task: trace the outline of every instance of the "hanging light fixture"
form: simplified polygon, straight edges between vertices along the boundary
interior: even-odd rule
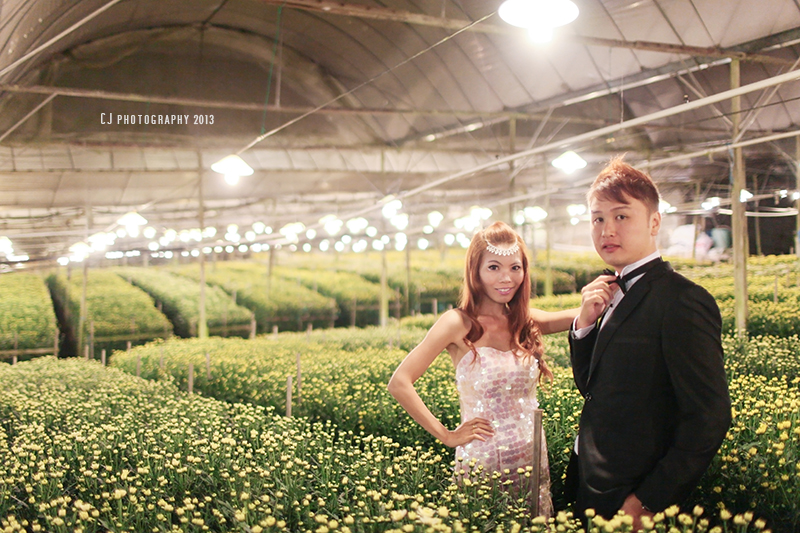
[[[532,39],[537,42],[545,42],[550,40],[554,28],[568,24],[576,19],[579,14],[579,10],[576,4],[570,0],[506,0],[500,7],[498,11],[499,16],[506,22],[511,25],[527,29]]]
[[[587,166],[587,162],[575,152],[570,150],[562,154],[554,160],[552,162],[552,166],[561,170],[568,174],[572,173]]]
[[[225,176],[225,181],[230,185],[236,185],[240,177],[252,175],[254,171],[242,158],[235,154],[231,154],[211,165],[212,170]]]

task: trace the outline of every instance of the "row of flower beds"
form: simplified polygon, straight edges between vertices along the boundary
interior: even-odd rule
[[[192,337],[198,335],[200,293],[200,284],[186,278],[155,269],[134,267],[114,268],[117,274],[153,297],[174,326],[176,334],[182,337]],[[210,333],[217,335],[236,335],[249,336],[252,332],[252,312],[245,308],[236,304],[228,294],[219,287],[206,285],[205,292],[205,303],[206,321]]]
[[[273,273],[287,282],[294,281],[325,296],[335,299],[339,309],[339,315],[335,323],[336,326],[361,326],[376,325],[379,321],[381,290],[380,285],[369,281],[354,272],[336,271],[320,269],[310,270],[284,267],[274,267]],[[399,314],[400,308],[399,295],[389,287],[388,299],[394,308],[394,314]]]
[[[128,283],[113,272],[106,270],[89,270],[87,275],[86,296],[86,318],[81,336],[80,312],[83,289],[83,279],[81,275],[73,275],[69,278],[62,273],[55,273],[48,276],[47,281],[61,324],[66,325],[67,342],[71,345],[71,352],[83,354],[83,346],[76,346],[81,337],[85,347],[93,339],[96,347],[110,350],[125,347],[128,340],[135,344],[152,340],[161,337],[169,337],[172,333],[172,326],[167,318],[156,309],[153,299],[144,292]]]
[[[208,284],[218,286],[234,298],[237,303],[249,309],[255,314],[258,332],[270,332],[275,325],[282,331],[291,331],[304,330],[309,323],[315,328],[332,326],[337,316],[337,306],[335,300],[309,289],[293,280],[288,280],[274,276],[271,282],[268,278],[266,266],[250,262],[221,262],[205,266],[205,279]],[[172,267],[168,270],[199,282],[200,277],[199,264]]]
[[[19,272],[0,276],[0,336],[0,351],[12,350],[33,352],[42,351],[52,354],[57,350],[58,340],[58,328],[51,298],[46,285],[42,277],[32,273]]]

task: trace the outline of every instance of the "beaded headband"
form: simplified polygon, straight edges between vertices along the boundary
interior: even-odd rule
[[[518,243],[514,243],[510,248],[504,249],[499,248],[492,244],[484,237],[484,239],[487,245],[487,251],[493,254],[501,256],[509,256],[514,254],[519,251],[519,247]]]

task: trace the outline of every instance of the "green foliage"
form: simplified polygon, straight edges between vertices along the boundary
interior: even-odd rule
[[[0,350],[49,348],[54,349],[58,332],[53,305],[46,285],[41,277],[33,273],[19,272],[0,276],[0,343]]]
[[[249,309],[255,314],[258,331],[263,333],[271,331],[273,326],[278,326],[281,331],[303,330],[310,323],[314,328],[330,326],[334,323],[337,312],[336,301],[294,282],[275,276],[271,282],[267,279],[266,266],[248,262],[221,262],[206,266],[205,276],[207,284],[219,286],[227,293],[234,296],[237,303]],[[172,268],[171,271],[199,282],[199,265],[193,264]]]
[[[132,286],[111,271],[93,269],[88,271],[86,292],[87,312],[83,338],[87,342],[93,324],[96,344],[99,348],[111,349],[125,347],[125,338],[132,338],[133,344],[172,335],[172,327],[166,317],[155,308],[153,299],[140,289]],[[70,280],[64,274],[51,274],[47,280],[54,301],[58,307],[64,323],[68,326],[68,340],[72,347],[72,353],[83,353],[77,346],[79,336],[81,300],[83,289],[83,277],[74,273]]]
[[[245,401],[284,410],[286,376],[296,374],[296,354],[300,352],[303,371],[302,403],[294,411],[313,420],[331,420],[343,429],[387,436],[400,443],[438,450],[443,455],[450,453],[409,418],[384,389],[393,370],[406,354],[406,349],[424,334],[424,329],[414,329],[403,343],[392,341],[394,347],[403,344],[403,351],[388,347],[390,339],[397,339],[397,330],[375,328],[370,330],[318,331],[309,340],[302,334],[282,334],[275,340],[240,341],[213,339],[204,343],[178,340],[141,347],[127,354],[115,354],[114,364],[132,372],[140,355],[144,376],[173,380],[184,388],[189,361],[195,365],[195,386],[208,395],[232,401]],[[751,512],[768,518],[783,529],[800,527],[800,509],[797,496],[800,489],[800,470],[793,470],[800,459],[800,378],[786,374],[797,370],[795,349],[800,341],[763,338],[743,346],[727,336],[724,342],[734,408],[734,427],[748,427],[748,431],[733,429],[691,501],[711,509],[723,505],[737,513]],[[583,400],[575,389],[568,366],[568,347],[564,334],[547,337],[547,353],[555,374],[554,381],[540,387],[539,394],[549,445],[553,491],[559,501],[563,474],[576,431]],[[415,385],[424,401],[447,427],[455,428],[459,422],[459,409],[449,357],[443,353]],[[761,464],[734,467],[726,456],[743,458],[755,446]],[[767,368],[771,360],[777,365],[771,372],[782,377],[768,377],[752,374],[758,368]],[[205,378],[205,350],[211,354],[211,381]],[[164,370],[159,369],[162,345],[166,356]],[[170,359],[180,360],[174,366]]]
[[[174,325],[176,333],[182,337],[196,336],[199,317],[200,285],[186,278],[165,272],[147,268],[125,267],[114,270],[117,274],[151,295],[156,301],[161,303],[163,311]],[[219,287],[205,285],[205,305],[207,325],[211,334],[220,335],[234,334],[248,335],[250,331],[252,312],[238,305]]]
[[[294,281],[322,294],[335,299],[341,311],[336,322],[337,327],[351,325],[354,321],[356,326],[375,325],[379,322],[380,285],[368,281],[359,275],[352,272],[321,270],[308,270],[296,268],[276,267],[274,273],[289,282]],[[389,300],[395,304],[395,310],[399,311],[399,295],[390,290]]]

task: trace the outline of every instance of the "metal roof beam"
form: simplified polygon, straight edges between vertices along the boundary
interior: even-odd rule
[[[472,23],[472,21],[438,17],[383,7],[361,5],[329,0],[261,0],[265,4],[277,5],[302,10],[342,16],[397,22],[434,27],[450,30],[460,30]],[[757,54],[740,49],[724,49],[717,47],[702,47],[644,41],[628,41],[576,35],[566,37],[582,44],[615,48],[625,48],[646,51],[695,56],[736,59],[775,64],[792,64],[785,60],[766,55]],[[478,24],[469,31],[494,34],[515,34],[522,31],[511,27],[492,24]]]

